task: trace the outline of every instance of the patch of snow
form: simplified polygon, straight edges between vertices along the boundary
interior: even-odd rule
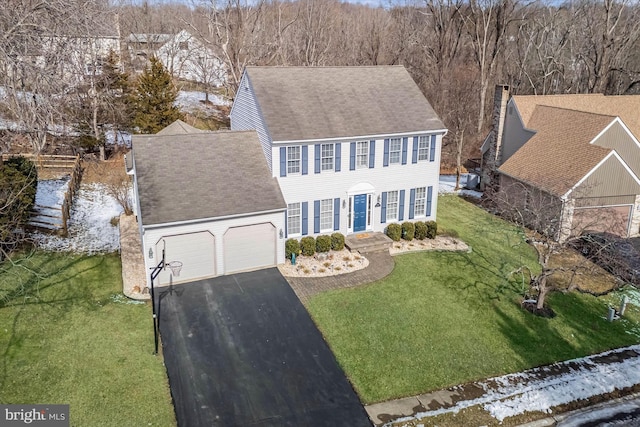
[[[61,179],[45,180],[38,181],[35,203],[36,205],[50,207],[59,207],[63,204],[65,192],[67,191],[70,178],[69,174]]]
[[[120,215],[123,210],[114,198],[108,195],[103,184],[83,184],[76,194],[69,221],[69,237],[54,236],[37,232],[32,235],[37,246],[45,250],[58,251],[68,251],[76,253],[90,254],[119,251],[119,231],[117,226],[111,225],[111,219]]]
[[[443,194],[448,193],[454,193],[467,196],[479,198],[482,196],[482,192],[466,189],[465,187],[469,178],[470,174],[461,174],[460,183],[461,190],[455,190],[456,175],[440,175],[439,180],[439,193]]]
[[[110,130],[105,131],[105,143],[108,145],[121,145],[126,147],[131,148],[132,135],[128,132],[117,130],[119,131]]]
[[[206,95],[204,92],[196,91],[179,91],[175,104],[183,110],[206,110],[209,106],[203,103]],[[232,105],[230,101],[218,95],[210,93],[209,96],[209,100],[213,105],[226,106]]]
[[[533,411],[550,413],[552,407],[604,394],[635,385],[640,383],[640,344],[582,358],[571,360],[546,367],[535,368],[527,371],[493,378],[476,383],[486,391],[482,396],[474,399],[460,401],[455,406],[417,414],[413,416],[395,420],[394,423],[413,421],[446,413],[456,413],[465,408],[480,405],[501,423],[506,418]],[[612,357],[603,362],[602,357],[630,351],[637,353],[636,357]],[[563,365],[567,367],[558,373],[558,367]]]

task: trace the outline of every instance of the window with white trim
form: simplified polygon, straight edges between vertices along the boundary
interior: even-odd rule
[[[414,212],[416,217],[425,216],[426,200],[426,187],[415,188],[415,199]]]
[[[426,135],[428,136],[421,136],[419,137],[418,146],[418,160],[424,160],[428,161],[429,159],[429,152],[430,136]]]
[[[401,162],[401,158],[402,142],[401,138],[391,138],[389,141],[389,164],[398,164]]]
[[[320,232],[333,231],[333,207],[334,203],[333,199],[325,199],[320,201]]]
[[[334,169],[334,144],[321,144],[321,171],[330,171]]]
[[[301,146],[292,146],[287,148],[287,174],[295,174],[301,172],[300,166],[301,166]]]
[[[369,141],[359,141],[356,145],[356,168],[369,168]]]
[[[287,231],[288,235],[295,235],[301,233],[301,203],[293,203],[287,205]]]
[[[386,221],[389,222],[395,221],[398,219],[399,191],[388,191],[387,194],[386,217]]]

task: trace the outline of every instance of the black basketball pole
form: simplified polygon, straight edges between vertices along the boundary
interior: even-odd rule
[[[159,338],[158,333],[159,335],[158,327],[159,329],[159,319],[157,318],[155,297],[154,286],[154,280],[165,267],[165,251],[163,248],[162,254],[162,258],[159,264],[154,268],[150,275],[151,281],[151,288],[152,310],[153,315],[152,316],[153,322],[154,340],[155,348],[154,354],[158,353]]]

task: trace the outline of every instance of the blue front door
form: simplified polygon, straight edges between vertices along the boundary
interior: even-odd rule
[[[361,195],[354,195],[354,218],[353,231],[356,232],[362,231],[366,229],[367,207],[367,197],[366,193]]]

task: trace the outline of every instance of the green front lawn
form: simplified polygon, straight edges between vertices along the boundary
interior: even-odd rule
[[[175,419],[165,370],[161,356],[153,356],[153,336],[150,304],[133,304],[121,294],[122,286],[120,260],[117,254],[98,256],[75,256],[38,252],[23,263],[32,272],[5,264],[0,265],[0,390],[0,403],[70,404],[71,426],[175,426]]]
[[[534,267],[536,263],[535,251],[525,243],[519,230],[455,196],[439,196],[438,227],[454,231],[473,248],[471,253],[423,252],[397,256],[395,270],[384,280],[360,288],[339,290],[318,295],[310,300],[308,309],[364,402],[368,403],[417,394],[474,380],[595,353],[608,349],[638,343],[638,336],[625,332],[625,327],[637,327],[640,317],[637,310],[631,310],[632,321],[609,323],[604,319],[610,299],[575,293],[550,295],[548,301],[558,315],[553,319],[538,318],[520,309],[519,302],[523,293],[522,283],[508,279],[509,273],[524,264]]]

